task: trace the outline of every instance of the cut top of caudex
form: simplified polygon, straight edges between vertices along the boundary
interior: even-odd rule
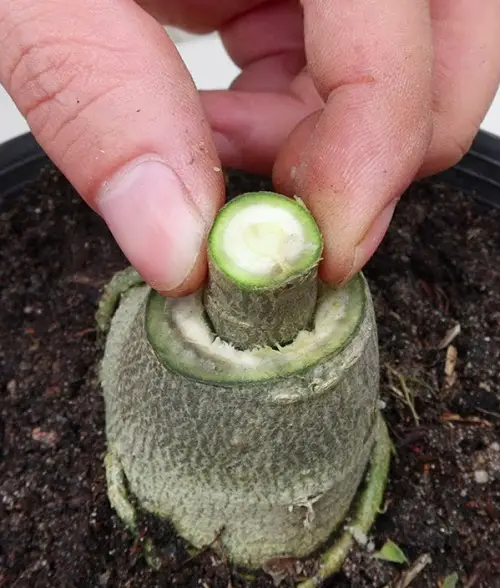
[[[362,276],[357,276],[342,288],[321,286],[311,329],[301,331],[291,343],[281,348],[263,347],[239,349],[219,338],[212,330],[206,320],[200,291],[186,297],[166,299],[154,290],[149,295],[146,313],[146,330],[149,341],[161,361],[173,371],[198,380],[229,384],[244,381],[254,381],[291,376],[316,364],[318,381],[323,380],[322,369],[332,370],[332,363],[321,361],[327,358],[336,364],[334,372],[340,377],[351,363],[364,351],[366,333],[359,331],[360,324],[371,323],[365,318],[372,313],[371,307],[367,302],[367,286]],[[311,391],[304,391],[305,396]]]
[[[209,239],[209,254],[219,269],[242,288],[249,289],[281,285],[297,275],[318,264],[320,259],[323,245],[320,231],[313,218],[304,206],[297,201],[271,192],[256,192],[242,195],[229,202],[220,212],[213,226]]]

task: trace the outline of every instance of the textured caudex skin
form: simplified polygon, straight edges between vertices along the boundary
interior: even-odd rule
[[[235,284],[209,258],[209,280],[205,290],[204,305],[207,313],[216,331],[221,338],[230,340],[237,349],[246,349],[250,347],[268,345],[273,346],[286,344],[293,340],[298,331],[309,328],[315,310],[317,295],[317,266],[312,267],[299,276],[278,287],[270,288],[243,289]],[[288,311],[283,314],[283,307]],[[253,317],[250,322],[247,317]]]
[[[158,295],[132,277],[126,285],[138,284],[124,293],[110,325],[101,374],[106,410],[107,457],[109,496],[120,517],[133,527],[135,514],[125,494],[125,485],[142,508],[172,521],[181,535],[198,548],[210,544],[223,527],[221,538],[226,553],[234,563],[259,568],[269,559],[280,555],[302,557],[320,546],[345,518],[367,466],[380,423],[378,406],[379,372],[376,328],[369,289],[360,275],[345,288],[354,288],[361,297],[360,317],[344,345],[325,354],[317,361],[285,376],[255,378],[255,373],[230,381],[219,378],[208,362],[206,374],[187,373],[184,365],[168,365],[163,350],[183,334],[173,331],[159,344],[150,327],[168,319],[174,302],[166,298],[158,311]],[[120,288],[117,278],[112,289]],[[197,346],[188,341],[186,349]],[[203,351],[197,355],[203,364]]]

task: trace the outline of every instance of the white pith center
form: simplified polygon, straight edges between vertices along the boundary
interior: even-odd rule
[[[293,342],[279,350],[267,347],[245,350],[239,350],[214,335],[204,316],[200,293],[196,294],[171,301],[172,320],[182,339],[194,345],[198,351],[209,357],[226,362],[234,368],[243,369],[265,369],[266,364],[279,361],[294,363],[314,352],[314,350],[327,345],[332,339],[337,338],[342,330],[350,327],[349,296],[346,292],[337,292],[329,295],[319,302],[312,331],[302,330]]]
[[[258,276],[273,276],[288,272],[301,258],[305,250],[312,245],[307,241],[303,226],[291,210],[260,203],[245,208],[236,212],[232,218],[228,221],[223,234],[223,244],[224,251],[234,266],[245,269],[246,273]]]

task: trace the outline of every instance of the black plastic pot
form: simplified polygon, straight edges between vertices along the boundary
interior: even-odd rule
[[[467,192],[484,203],[500,208],[500,137],[480,130],[470,150],[456,166],[445,172],[435,176],[435,180],[449,183]],[[27,184],[36,179],[41,167],[50,160],[38,144],[30,132],[0,145],[0,200],[6,196],[16,194]]]

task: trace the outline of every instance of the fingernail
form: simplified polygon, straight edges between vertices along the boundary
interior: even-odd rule
[[[206,232],[206,226],[199,212],[193,203],[184,185],[174,171],[160,160],[154,156],[141,158],[128,165],[103,187],[97,201],[99,211],[118,244],[131,263],[154,288],[163,291],[173,290],[181,285],[189,275],[197,260]]]
[[[353,265],[348,280],[363,267],[372,256],[380,244],[391,222],[399,197],[389,203],[378,216],[373,223],[368,231],[355,249],[353,260]]]

